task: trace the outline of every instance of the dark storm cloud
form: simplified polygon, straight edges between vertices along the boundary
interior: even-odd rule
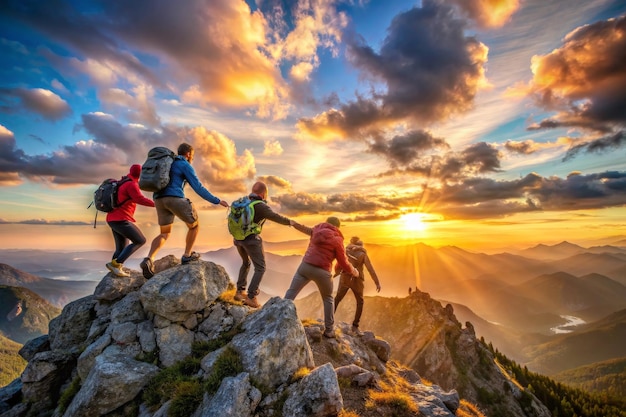
[[[379,53],[357,36],[348,41],[348,54],[352,63],[374,82],[382,83],[387,89],[383,92],[373,93],[371,98],[358,97],[356,101],[344,104],[337,110],[330,110],[313,118],[301,119],[298,126],[302,132],[314,138],[318,137],[327,138],[330,134],[343,138],[381,128],[398,121],[410,120],[428,124],[442,120],[452,114],[467,111],[472,107],[475,95],[484,79],[484,68],[487,58],[487,48],[473,37],[464,36],[465,22],[454,17],[453,9],[441,3],[426,0],[421,8],[414,8],[398,15],[393,20]]]

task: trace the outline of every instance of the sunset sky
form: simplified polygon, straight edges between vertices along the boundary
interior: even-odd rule
[[[94,231],[94,209],[87,209],[95,188],[104,178],[124,176],[131,164],[143,162],[149,148],[189,142],[197,149],[193,166],[210,192],[229,202],[248,192],[254,180],[264,180],[270,188],[269,204],[278,212],[310,226],[332,215],[340,217],[345,238],[357,235],[369,243],[398,244],[420,241],[434,246],[453,244],[469,249],[568,241],[582,244],[607,243],[626,235],[626,3],[622,0],[453,0],[431,1],[377,0],[191,0],[181,1],[151,0],[5,0],[0,8],[0,248],[108,249],[114,247],[102,214]],[[201,200],[189,188],[186,193],[200,208],[201,228],[198,249],[215,249],[232,244],[226,228],[226,209]],[[135,218],[150,241],[158,232],[154,209],[139,206]],[[303,239],[302,233],[268,222],[262,235],[268,241]],[[185,227],[178,220],[168,248],[183,247]]]

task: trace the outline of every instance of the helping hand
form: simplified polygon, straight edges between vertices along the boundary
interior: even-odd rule
[[[381,291],[381,287],[379,283],[378,285],[377,283],[376,290],[377,293]]]
[[[227,202],[224,200],[220,200],[219,205],[224,206],[222,207],[227,207],[228,209],[229,205],[228,202]]]

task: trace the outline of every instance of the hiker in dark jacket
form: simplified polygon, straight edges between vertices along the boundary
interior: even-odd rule
[[[254,233],[248,236],[243,240],[238,240],[234,239],[234,244],[242,260],[242,264],[240,268],[237,283],[237,291],[234,298],[239,301],[243,301],[245,305],[255,308],[261,307],[256,297],[259,293],[259,286],[265,272],[266,268],[265,256],[263,248],[263,243],[260,234],[265,220],[270,220],[280,224],[290,226],[291,220],[275,212],[267,205],[266,201],[268,194],[268,189],[266,184],[259,181],[254,184],[249,195],[250,200],[259,202],[254,204],[254,217],[252,222],[258,225],[258,233]],[[246,295],[247,278],[250,268],[251,262],[254,266],[254,272]]]
[[[356,309],[354,319],[351,330],[354,334],[359,334],[359,324],[363,309],[364,299],[363,295],[364,287],[364,275],[363,266],[365,266],[376,285],[376,291],[380,293],[381,287],[377,275],[373,267],[361,240],[357,237],[352,237],[350,243],[346,248],[346,253],[349,261],[359,272],[359,277],[355,277],[349,272],[337,268],[336,273],[340,274],[340,281],[337,293],[335,299],[335,311],[349,289],[352,290],[356,300]]]
[[[323,301],[325,329],[323,335],[328,338],[334,338],[334,318],[332,268],[332,264],[335,259],[342,270],[349,271],[355,276],[359,277],[359,271],[348,262],[343,244],[343,236],[339,229],[340,225],[339,219],[335,217],[330,217],[324,222],[310,228],[292,221],[292,226],[303,233],[311,236],[309,244],[302,261],[293,278],[290,286],[285,295],[285,299],[294,300],[297,295],[310,281],[314,281],[318,288]]]
[[[146,238],[138,227],[136,226],[134,216],[137,204],[150,207],[155,207],[154,202],[144,196],[138,186],[138,182],[141,171],[141,165],[135,164],[130,167],[129,173],[127,176],[130,180],[122,183],[119,187],[117,194],[118,203],[122,203],[107,214],[106,219],[107,223],[112,231],[115,244],[115,249],[111,261],[105,265],[113,274],[119,277],[126,277],[131,275],[123,269],[123,263],[146,242]]]

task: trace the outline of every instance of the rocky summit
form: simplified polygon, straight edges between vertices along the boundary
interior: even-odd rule
[[[28,341],[19,352],[29,362],[21,376],[0,390],[0,417],[60,416],[138,416],[145,417],[178,416],[209,417],[338,416],[482,416],[476,407],[460,398],[455,389],[447,391],[421,378],[416,371],[390,359],[392,346],[371,332],[353,334],[345,323],[338,323],[335,338],[322,337],[322,322],[315,319],[299,319],[294,302],[276,297],[269,299],[260,309],[254,310],[233,299],[235,289],[223,266],[203,261],[182,265],[171,255],[156,262],[157,273],[148,281],[136,270],[126,279],[108,274],[100,281],[93,294],[67,304],[59,315],[50,322],[48,334]],[[533,400],[533,413],[512,415],[550,415],[538,401]]]

